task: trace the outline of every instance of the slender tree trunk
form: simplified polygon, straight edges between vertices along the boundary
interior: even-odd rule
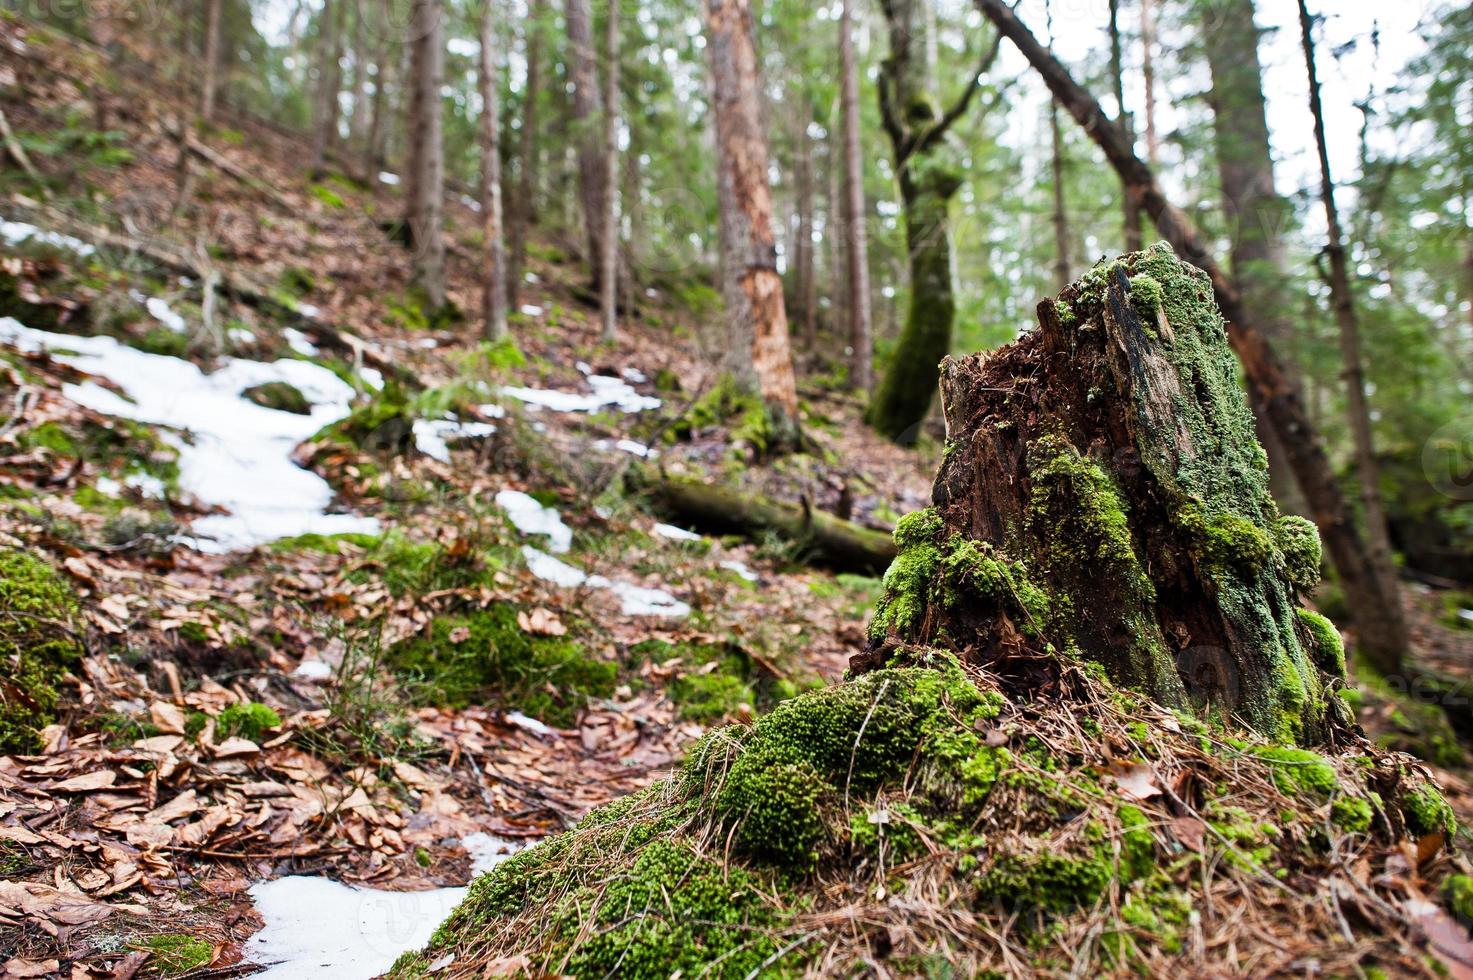
[[[354,23],[352,41],[353,73],[353,86],[351,92],[351,110],[348,120],[349,148],[360,146],[368,120],[368,113],[365,109],[369,61],[366,51],[366,32],[364,4],[360,3],[353,7]]]
[[[840,47],[844,158],[844,185],[848,222],[847,228],[849,300],[849,342],[852,350],[849,380],[851,389],[867,393],[873,388],[873,330],[865,220],[867,215],[863,185],[863,163],[860,146],[859,95],[858,67],[853,45],[851,0],[842,0],[840,19]]]
[[[338,94],[341,81],[341,58],[340,21],[344,0],[325,0],[320,14],[319,63],[311,152],[312,158],[312,171],[319,172],[324,168],[328,151],[336,143],[339,114]]]
[[[1388,592],[1396,590],[1397,581],[1379,482],[1379,476],[1359,343],[1359,324],[1350,282],[1347,260],[1328,156],[1312,35],[1312,21],[1304,0],[1298,0],[1301,34],[1309,86],[1309,98],[1321,175],[1321,196],[1327,223],[1327,243],[1325,251],[1329,257],[1331,299],[1338,331],[1346,390],[1348,423],[1352,433],[1356,456],[1364,518],[1368,534],[1373,572],[1381,578]]]
[[[1281,351],[1291,348],[1292,332],[1288,316],[1287,271],[1281,234],[1289,218],[1289,207],[1275,189],[1252,0],[1222,0],[1200,18],[1212,80],[1210,102],[1213,110],[1216,154],[1231,245],[1230,258],[1233,279],[1246,304],[1260,316],[1267,337]],[[1306,515],[1309,507],[1286,460],[1285,450],[1273,429],[1260,416],[1257,428],[1259,438],[1269,457],[1271,490],[1285,511]]]
[[[1407,645],[1406,625],[1397,593],[1376,573],[1322,446],[1305,412],[1294,379],[1277,357],[1251,311],[1185,215],[1167,201],[1149,165],[1136,156],[1128,137],[1106,117],[1099,105],[1042,46],[1002,0],[974,0],[979,10],[1015,45],[1044,80],[1059,103],[1070,112],[1125,181],[1129,194],[1153,221],[1159,233],[1185,258],[1207,274],[1227,323],[1228,336],[1242,366],[1256,410],[1266,414],[1278,434],[1310,504],[1312,515],[1341,579],[1356,622],[1358,643],[1377,668],[1394,674]]]
[[[723,293],[725,298],[730,371],[739,382],[753,386],[773,410],[796,422],[797,400],[781,279],[778,273],[772,223],[772,201],[768,178],[768,151],[758,101],[761,88],[749,0],[705,0],[708,54],[712,73],[717,152],[721,174],[718,184],[723,233]]]
[[[411,81],[408,191],[409,223],[414,253],[413,281],[423,291],[426,304],[433,309],[443,308],[446,301],[444,269],[445,251],[442,226],[444,173],[442,104],[440,92],[443,74],[443,13],[439,0],[415,0],[411,28]]]
[[[220,24],[222,0],[208,0],[207,6],[203,80],[201,88],[199,116],[202,125],[208,125],[213,119],[216,98],[218,65],[220,58]]]
[[[605,342],[615,341],[617,330],[619,231],[617,194],[619,167],[618,129],[619,125],[618,106],[619,64],[620,53],[618,16],[619,0],[611,0],[606,7],[605,65],[603,99],[604,144],[603,173],[604,199],[602,252],[599,257],[601,268],[599,276],[601,304],[602,338]]]
[[[576,146],[580,201],[586,230],[587,262],[595,289],[599,289],[602,265],[606,186],[606,166],[596,121],[600,98],[597,65],[588,0],[565,0],[565,21],[569,44],[568,66],[572,86],[572,136]]]
[[[387,92],[393,60],[390,55],[389,35],[390,25],[389,0],[379,0],[378,8],[379,22],[377,26],[379,41],[375,54],[375,65],[374,90],[371,108],[371,117],[363,151],[362,169],[365,180],[371,183],[376,182],[378,172],[384,157],[383,149]]]
[[[1133,125],[1129,112],[1125,109],[1122,58],[1122,46],[1119,28],[1119,10],[1120,0],[1109,0],[1109,31],[1111,51],[1111,72],[1117,108],[1117,123],[1133,142]],[[1143,247],[1140,212],[1122,186],[1122,205],[1123,239],[1126,251],[1137,251]]]
[[[1145,93],[1144,97],[1145,115],[1145,131],[1149,163],[1154,168],[1159,162],[1159,141],[1156,127],[1154,57],[1155,33],[1152,6],[1154,0],[1140,0],[1140,7],[1143,61],[1142,68]]]
[[[828,179],[826,188],[825,239],[828,245],[827,263],[830,295],[830,318],[827,325],[833,335],[839,338],[850,322],[848,308],[849,291],[846,287],[845,237],[843,230],[847,225],[845,214],[847,210],[842,192],[842,140],[838,138],[838,111],[832,114],[836,124],[830,127],[826,150]]]
[[[1055,241],[1055,256],[1054,269],[1057,289],[1061,290],[1071,282],[1069,247],[1070,239],[1064,189],[1064,171],[1063,148],[1058,106],[1055,101],[1051,101],[1049,111],[1051,139],[1051,172],[1053,187],[1053,213],[1052,218]]]
[[[518,155],[518,191],[511,222],[507,288],[510,304],[519,307],[526,257],[526,235],[536,213],[537,174],[539,157],[537,143],[538,103],[541,92],[543,34],[546,0],[532,0],[524,27],[524,42],[527,71],[523,102],[523,114]]]
[[[482,297],[483,335],[490,341],[501,340],[507,333],[507,309],[505,255],[503,241],[499,96],[499,80],[495,55],[495,36],[492,0],[483,0],[480,21],[479,80],[482,105],[479,123],[480,147],[480,198],[484,245],[483,293]]]
[[[797,199],[797,229],[794,259],[796,286],[805,346],[812,352],[816,347],[816,332],[815,247],[813,239],[814,208],[813,149],[807,126],[812,115],[810,109],[805,105],[797,136],[798,150],[795,172]]]
[[[925,83],[924,52],[917,47],[922,35],[923,0],[881,0],[889,30],[890,52],[883,65],[878,83],[884,128],[891,142],[904,211],[911,280],[908,316],[889,366],[870,406],[869,421],[878,431],[897,441],[911,441],[928,412],[937,387],[939,361],[949,352],[955,308],[952,279],[952,249],[949,226],[949,202],[961,185],[961,177],[951,164],[943,142],[950,128],[967,110],[998,50],[995,42],[950,108],[939,115]]]

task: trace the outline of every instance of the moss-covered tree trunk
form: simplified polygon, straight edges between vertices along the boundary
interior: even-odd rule
[[[896,529],[899,552],[858,668],[884,663],[891,649],[911,643],[952,647],[965,658],[1004,673],[1064,656],[1098,662],[1115,682],[1200,716],[1246,725],[1272,738],[1310,743],[1324,740],[1333,723],[1331,690],[1345,672],[1337,638],[1295,601],[1319,576],[1320,540],[1309,521],[1280,516],[1268,489],[1266,462],[1208,279],[1161,244],[1096,269],[1039,307],[1039,329],[1004,349],[944,362],[941,383],[948,441],[929,510],[909,516]]]

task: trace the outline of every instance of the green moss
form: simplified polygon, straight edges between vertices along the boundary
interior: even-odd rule
[[[1257,746],[1252,751],[1253,755],[1270,763],[1273,781],[1280,791],[1290,795],[1305,795],[1322,798],[1327,797],[1338,788],[1338,782],[1334,770],[1322,756],[1303,749],[1275,746]]]
[[[1434,833],[1441,833],[1450,839],[1457,830],[1457,822],[1453,810],[1441,793],[1431,784],[1425,783],[1410,790],[1402,796],[1401,807],[1408,830],[1419,836]]]
[[[935,541],[942,527],[939,515],[932,507],[903,516],[894,528],[893,537],[899,551],[882,579],[884,592],[876,606],[868,631],[871,638],[879,638],[892,631],[905,635],[912,630],[923,613],[929,600],[931,586],[943,556]]]
[[[1277,547],[1284,557],[1285,572],[1291,583],[1302,592],[1308,593],[1316,587],[1320,580],[1322,556],[1322,545],[1318,530],[1312,522],[1296,515],[1286,515],[1279,518],[1275,526],[1275,535]]]
[[[395,596],[418,595],[454,589],[466,589],[487,582],[499,567],[503,567],[512,553],[495,548],[474,546],[465,541],[449,548],[437,542],[417,542],[394,530],[380,538],[347,539],[355,543],[372,544],[373,548],[347,577],[355,583],[380,582]]]
[[[438,616],[423,633],[394,645],[388,652],[388,664],[406,680],[413,699],[420,703],[457,708],[495,698],[555,725],[569,725],[590,697],[607,697],[614,691],[616,665],[594,657],[573,639],[533,636],[519,628],[516,605],[497,602],[486,609],[457,616]]]
[[[253,701],[228,705],[219,714],[217,720],[217,731],[222,738],[236,736],[259,743],[270,730],[277,728],[282,724],[282,720],[275,710],[264,704]]]
[[[1196,506],[1188,506],[1178,516],[1179,525],[1193,538],[1196,551],[1209,567],[1220,571],[1232,568],[1247,577],[1256,576],[1268,567],[1275,553],[1273,541],[1266,532],[1247,519],[1231,513],[1216,513],[1206,517]]]
[[[136,948],[150,952],[148,965],[161,976],[176,976],[207,965],[213,959],[214,948],[212,944],[200,938],[183,934],[161,934],[142,939],[135,944]]]
[[[985,802],[997,782],[1013,763],[1013,758],[1006,748],[982,746],[961,763],[961,777],[963,788],[962,801],[971,807]]]
[[[1353,833],[1364,833],[1370,829],[1375,814],[1368,800],[1358,797],[1340,796],[1331,805],[1331,822],[1343,830]]]
[[[1005,902],[1011,909],[1038,909],[1055,912],[1064,912],[1077,907],[1092,905],[1101,898],[1115,875],[1115,864],[1100,850],[1081,856],[1044,850],[1028,855],[1009,853],[999,855],[978,881],[979,897]]]
[[[382,542],[382,536],[355,532],[326,535],[310,532],[305,534],[274,540],[269,546],[272,551],[287,553],[292,552],[303,552],[325,554],[342,554],[345,548],[368,550],[376,549]]]
[[[737,714],[742,705],[753,706],[756,700],[752,688],[739,677],[723,672],[683,674],[672,681],[669,690],[671,698],[680,706],[679,718],[704,723],[710,723]]]
[[[942,564],[944,569],[945,601],[950,607],[969,599],[981,598],[1014,612],[1020,613],[1024,632],[1031,636],[1042,637],[1045,625],[1050,621],[1051,607],[1048,592],[1031,582],[1024,564],[1009,559],[995,550],[989,543],[960,538],[950,542]]]
[[[1465,924],[1473,922],[1473,876],[1462,874],[1452,874],[1443,882],[1440,891],[1449,909]]]
[[[1161,284],[1149,274],[1138,274],[1130,279],[1130,301],[1148,327],[1153,327],[1158,313],[1162,306],[1164,295]]]
[[[303,415],[311,414],[312,405],[298,388],[284,381],[272,381],[246,388],[242,393],[243,398],[270,409]]]
[[[1332,676],[1342,678],[1346,677],[1346,662],[1343,640],[1339,631],[1329,619],[1314,611],[1300,607],[1295,610],[1299,620],[1311,638],[1310,648],[1316,664],[1321,670]]]
[[[1151,822],[1139,808],[1129,804],[1120,806],[1117,812],[1122,828],[1120,839],[1120,851],[1121,873],[1127,879],[1141,878],[1149,874],[1155,866],[1155,840],[1151,830]]]
[[[0,755],[32,753],[41,749],[39,730],[57,720],[56,709],[61,699],[61,685],[66,674],[80,664],[82,649],[77,637],[77,603],[73,592],[49,565],[27,552],[0,549],[0,664],[9,683],[26,697],[7,696],[0,700]]]

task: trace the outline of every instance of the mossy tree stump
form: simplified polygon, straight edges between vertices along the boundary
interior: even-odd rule
[[[930,509],[911,515],[896,528],[900,554],[888,574],[866,652],[854,661],[858,671],[880,664],[902,643],[948,647],[992,669],[1021,658],[1075,656],[1100,663],[1114,682],[1205,718],[1240,724],[1277,740],[1317,743],[1329,739],[1341,702],[1331,694],[1345,672],[1337,638],[1298,609],[1297,593],[1317,583],[1320,559],[1319,535],[1307,520],[1279,515],[1268,488],[1267,464],[1207,276],[1180,261],[1164,243],[1096,268],[1038,308],[1039,327],[1005,348],[944,362],[941,383],[948,438]]]

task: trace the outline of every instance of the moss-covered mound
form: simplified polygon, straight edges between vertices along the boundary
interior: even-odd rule
[[[482,877],[425,950],[401,958],[398,977],[473,975],[493,961],[524,962],[527,973],[600,977],[852,975],[955,976],[1149,971],[1160,976],[1223,975],[1260,970],[1292,949],[1312,958],[1326,975],[1419,972],[1428,953],[1406,910],[1413,898],[1432,896],[1446,859],[1433,857],[1412,877],[1401,842],[1422,836],[1426,856],[1453,830],[1447,805],[1409,759],[1360,745],[1335,757],[1224,736],[1119,690],[1083,667],[1064,668],[1052,686],[1026,701],[1009,699],[994,681],[945,654],[911,652],[854,681],[786,701],[754,724],[715,730],[696,744],[682,770],[645,792],[596,811],[571,831],[539,844]]]
[[[0,689],[0,755],[36,752],[41,746],[39,729],[56,721],[63,677],[80,663],[82,649],[76,624],[77,605],[75,596],[51,566],[26,552],[0,549]]]

